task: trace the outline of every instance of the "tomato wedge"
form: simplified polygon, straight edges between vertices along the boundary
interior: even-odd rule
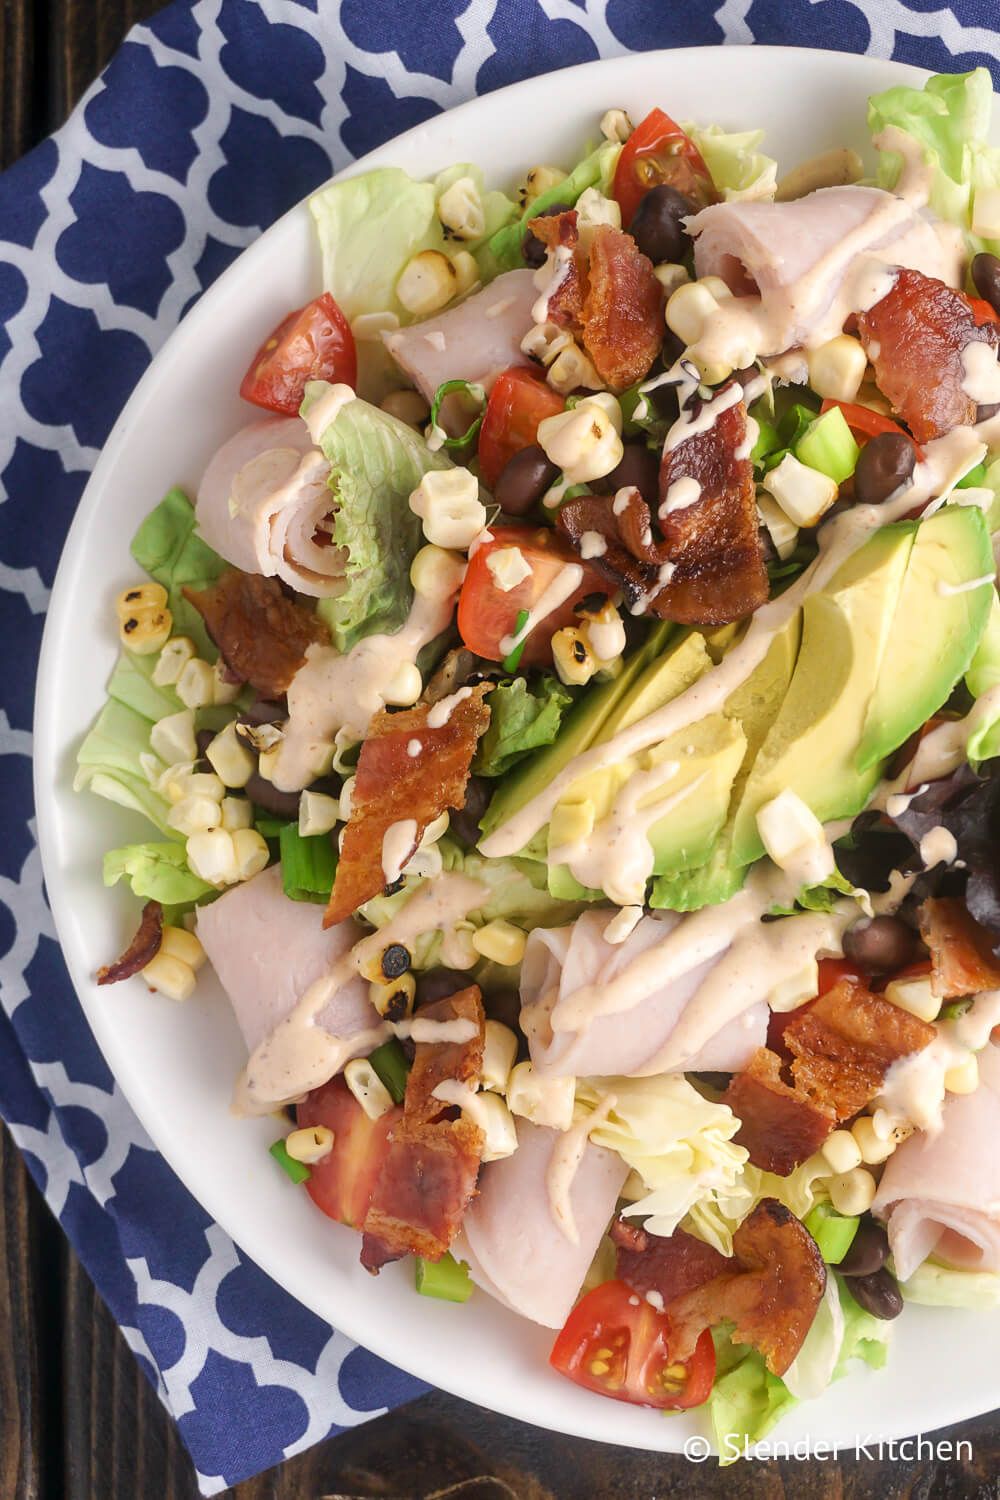
[[[684,1362],[672,1361],[669,1348],[670,1326],[668,1317],[636,1294],[624,1281],[614,1280],[598,1285],[575,1306],[556,1340],[550,1355],[551,1366],[577,1384],[614,1399],[661,1409],[684,1409],[700,1405],[709,1397],[714,1379],[716,1360],[711,1332],[702,1332],[691,1358]]]
[[[304,307],[290,313],[272,332],[258,350],[240,386],[240,395],[249,402],[275,412],[291,415],[298,414],[306,383],[313,379],[356,386],[357,360],[355,342],[348,321],[331,295],[325,293]]]
[[[565,410],[565,400],[548,385],[542,377],[526,367],[514,367],[502,373],[495,382],[488,401],[479,435],[478,456],[481,476],[485,485],[492,489],[509,459],[536,442],[538,425],[544,419]]]
[[[334,1146],[327,1156],[311,1166],[307,1189],[315,1204],[331,1218],[356,1228],[363,1224],[377,1179],[388,1150],[390,1132],[402,1115],[401,1107],[395,1107],[375,1121],[371,1121],[349,1090],[341,1076],[310,1092],[297,1107],[297,1124],[302,1127],[324,1125],[334,1134]]]
[[[519,666],[547,665],[552,661],[551,638],[556,631],[575,621],[574,607],[589,594],[608,595],[608,584],[594,568],[581,561],[562,536],[550,528],[499,527],[493,532],[494,540],[479,547],[471,557],[458,601],[457,622],[462,640],[471,651],[490,661],[502,661],[510,649],[502,643],[515,634],[520,611],[530,611],[567,564],[578,564],[584,572],[580,583],[558,607],[545,614],[524,640]],[[516,548],[532,571],[524,580],[506,591],[502,589],[489,565],[489,558],[500,550]]]
[[[700,208],[717,201],[718,197],[707,165],[691,138],[662,110],[654,108],[636,128],[623,147],[617,163],[612,194],[620,205],[623,225],[629,226],[641,199],[652,187],[666,184],[676,189]]]

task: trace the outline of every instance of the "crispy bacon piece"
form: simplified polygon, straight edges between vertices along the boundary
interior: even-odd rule
[[[783,1082],[781,1078],[781,1059],[765,1047],[756,1051],[745,1069],[733,1077],[721,1101],[730,1107],[742,1125],[733,1140],[747,1149],[752,1164],[785,1177],[818,1149],[835,1127],[836,1120],[832,1110]]]
[[[558,246],[573,249],[573,256],[548,301],[548,320],[571,329],[586,351],[599,375],[613,391],[622,391],[649,372],[664,339],[663,292],[648,258],[641,254],[631,236],[607,224],[593,229],[586,257],[580,248],[576,211],[572,210],[560,214],[531,220],[530,228],[550,250]]]
[[[203,617],[207,630],[236,680],[249,682],[263,698],[279,698],[285,693],[295,673],[303,666],[308,646],[330,639],[322,621],[310,610],[286,596],[277,579],[230,569],[205,590],[183,589],[183,593]]]
[[[114,962],[99,969],[96,978],[99,985],[112,984],[133,976],[138,973],[155,957],[161,947],[163,926],[163,909],[158,901],[148,901],[143,907],[139,927],[127,948]]]
[[[642,1296],[651,1290],[660,1295],[666,1303],[686,1294],[730,1268],[728,1259],[708,1244],[678,1228],[667,1238],[638,1230],[641,1240],[629,1246],[620,1242],[615,1230],[634,1228],[619,1221],[612,1227],[612,1237],[617,1243],[616,1275]]]
[[[900,269],[891,291],[858,319],[859,334],[875,368],[877,384],[920,444],[944,435],[957,426],[975,422],[978,402],[962,388],[967,375],[963,367],[963,351],[971,342],[984,342],[996,350],[1000,341],[997,325],[992,320],[978,325],[968,297],[915,270]]]
[[[464,688],[443,703],[448,716],[442,721],[441,705],[421,704],[399,713],[380,712],[374,716],[360,753],[355,778],[350,818],[344,829],[341,853],[323,926],[330,926],[344,919],[383,889],[387,882],[383,864],[383,841],[392,824],[411,822],[413,827],[411,847],[403,853],[410,858],[425,830],[444,810],[463,807],[471,762],[478,740],[488,726],[490,714],[484,700],[493,685],[487,682],[472,688]],[[421,745],[414,756],[408,750],[414,740]]]
[[[1000,986],[1000,960],[992,953],[993,937],[968,912],[960,900],[952,898],[933,898],[923,902],[918,913],[920,933],[931,954],[931,992],[943,1000],[963,997]]]
[[[420,1017],[439,1021],[472,1020],[478,1028],[470,1042],[417,1043],[405,1095],[402,1120],[393,1130],[387,1153],[375,1185],[364,1224],[361,1263],[375,1274],[382,1266],[411,1252],[436,1261],[448,1250],[474,1192],[484,1144],[483,1131],[464,1118],[448,1119],[449,1106],[433,1097],[433,1089],[446,1078],[469,1083],[482,1071],[485,1018],[479,988],[473,986],[420,1009]]]
[[[750,1344],[761,1353],[770,1372],[780,1377],[794,1360],[812,1324],[825,1289],[827,1271],[815,1241],[795,1215],[777,1200],[764,1198],[738,1228],[733,1237],[734,1257],[728,1268],[696,1287],[672,1299],[665,1305],[672,1329],[671,1351],[675,1359],[688,1359],[703,1329],[731,1320],[734,1342]]]

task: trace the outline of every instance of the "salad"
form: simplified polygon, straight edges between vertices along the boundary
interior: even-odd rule
[[[172,489],[134,536],[135,582],[115,600],[122,647],[103,708],[79,749],[76,785],[144,816],[141,840],[106,854],[103,879],[135,894],[137,931],[98,981],[141,975],[163,1003],[191,998],[207,962],[228,996],[248,1049],[233,1105],[282,1122],[271,1156],[321,1212],[354,1230],[368,1271],[412,1257],[417,1293],[458,1303],[485,1295],[553,1331],[552,1366],[598,1395],[668,1410],[703,1406],[722,1452],[735,1452],[860,1361],[879,1366],[906,1302],[984,1308],[1000,1304],[1000,1181],[985,1142],[1000,1129],[1000,616],[994,547],[1000,524],[1000,152],[987,144],[992,86],[984,69],[871,98],[874,173],[839,146],[781,176],[755,133],[608,110],[576,166],[533,165],[510,196],[463,163],[424,183],[385,167],[320,190],[309,203],[322,253],[323,288],[246,355],[247,423],[214,455],[194,496]]]

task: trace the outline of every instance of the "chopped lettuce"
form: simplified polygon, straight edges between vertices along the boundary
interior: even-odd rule
[[[824,1294],[805,1339],[795,1358],[784,1374],[783,1380],[792,1395],[801,1400],[817,1398],[827,1388],[834,1376],[844,1343],[845,1327],[845,1315],[837,1279],[832,1272],[828,1272]]]
[[[628,1215],[647,1215],[645,1227],[650,1233],[667,1236],[698,1203],[712,1204],[733,1191],[748,1155],[746,1149],[732,1142],[740,1123],[727,1106],[706,1099],[680,1074],[667,1074],[641,1078],[581,1079],[577,1082],[576,1103],[593,1110],[603,1096],[611,1092],[616,1100],[607,1117],[591,1131],[591,1140],[619,1153],[642,1181],[646,1192],[622,1211]]]
[[[523,266],[522,241],[530,219],[537,216],[556,203],[572,206],[587,188],[596,187],[605,195],[609,194],[621,149],[618,143],[603,141],[597,148],[587,154],[568,176],[533,200],[513,222],[507,224],[485,241],[476,254],[484,280],[488,280],[500,272]]]
[[[195,509],[182,490],[174,487],[143,521],[132,542],[131,554],[139,565],[166,589],[174,622],[173,634],[190,636],[203,659],[214,661],[218,654],[205,629],[201,614],[183,597],[182,588],[187,585],[200,589],[215,581],[230,566],[197,535]]]
[[[180,836],[166,825],[171,804],[150,786],[139,757],[150,753],[151,720],[112,697],[102,709],[78,751],[74,791],[87,789],[128,809],[142,813],[167,837],[177,840]]]
[[[765,136],[762,129],[741,132],[727,132],[717,125],[702,127],[687,123],[684,128],[698,149],[708,167],[715,186],[726,201],[773,200],[777,183],[777,161],[756,150]]]
[[[431,451],[420,434],[385,412],[359,399],[342,407],[323,434],[319,445],[331,466],[330,484],[336,499],[334,542],[349,551],[344,592],[319,601],[318,612],[330,628],[331,638],[340,651],[346,652],[360,639],[377,631],[394,632],[405,622],[413,596],[409,578],[410,565],[423,540],[421,521],[408,504],[409,496],[427,471],[453,467],[445,455]],[[309,382],[301,410],[305,417],[327,388],[324,382]]]
[[[797,1405],[797,1401],[782,1380],[768,1371],[761,1355],[749,1347],[732,1343],[728,1333],[720,1329],[713,1331],[716,1347],[718,1373],[707,1403],[709,1416],[719,1455],[720,1466],[725,1466],[744,1456],[752,1445],[764,1438],[783,1415]]]
[[[158,658],[156,654],[142,657],[124,649],[118,657],[107,687],[109,697],[133,710],[152,723],[180,711],[184,706],[172,687],[154,684],[153,675]]]
[[[124,878],[128,880],[134,895],[145,900],[155,900],[172,910],[184,909],[216,893],[212,887],[193,874],[187,866],[183,844],[154,842],[128,846],[110,851],[105,855],[103,870],[104,885],[111,887]]]
[[[791,1210],[798,1218],[803,1219],[815,1205],[828,1199],[829,1166],[817,1152],[784,1177],[764,1171],[747,1162],[730,1192],[718,1192],[714,1199],[707,1198],[693,1207],[683,1227],[712,1244],[724,1254],[732,1255],[732,1237],[736,1228],[764,1197],[775,1198]]]
[[[883,1368],[888,1357],[888,1345],[893,1326],[891,1321],[875,1318],[857,1303],[846,1288],[842,1278],[837,1277],[844,1322],[842,1342],[833,1378],[838,1379],[849,1372],[850,1361],[858,1358],[874,1369]]]
[[[967,1307],[977,1310],[1000,1307],[1000,1274],[960,1270],[943,1266],[928,1259],[900,1287],[905,1300],[923,1305],[959,1308]]]
[[[489,727],[479,743],[473,769],[478,774],[489,777],[500,777],[530,751],[552,743],[557,737],[564,715],[572,703],[572,696],[554,675],[546,673],[530,682],[521,677],[499,684],[490,694],[487,700],[491,715]]]

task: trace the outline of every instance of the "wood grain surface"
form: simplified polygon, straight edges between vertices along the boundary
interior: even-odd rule
[[[233,1500],[590,1500],[847,1500],[1000,1500],[1000,1422],[992,1415],[953,1430],[972,1442],[972,1461],[891,1463],[851,1457],[835,1462],[741,1463],[726,1470],[564,1438],[495,1415],[437,1392],[310,1451],[229,1492]],[[193,1468],[165,1412],[32,1182],[6,1131],[0,1131],[0,1500],[196,1500]],[[62,120],[133,23],[159,7],[147,0],[0,0],[0,163],[8,165]],[[950,1371],[928,1367],[928,1378],[946,1384]]]

